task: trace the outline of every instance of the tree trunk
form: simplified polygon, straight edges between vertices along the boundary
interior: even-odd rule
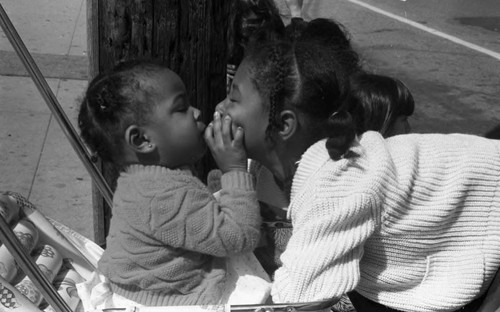
[[[216,104],[225,97],[225,80],[227,57],[227,35],[230,0],[87,0],[88,42],[88,51],[90,60],[89,79],[93,78],[100,72],[110,69],[119,62],[134,59],[146,59],[159,60],[178,74],[185,83],[192,105],[200,109],[206,123],[210,120]],[[93,192],[94,224],[94,241],[103,247],[109,227],[110,209],[95,187]],[[110,164],[101,164],[104,176],[110,185],[111,189],[115,190],[117,173]],[[214,162],[208,154],[198,167],[199,176],[203,181],[209,170],[214,167]]]

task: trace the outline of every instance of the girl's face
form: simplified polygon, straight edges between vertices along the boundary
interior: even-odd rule
[[[232,130],[234,134],[237,128],[241,126],[244,130],[244,141],[248,157],[259,160],[259,157],[265,149],[265,131],[268,125],[268,111],[267,106],[263,99],[250,79],[249,70],[249,64],[244,60],[238,68],[234,77],[230,91],[226,99],[217,105],[216,110],[220,112],[221,116],[230,115],[232,122]]]
[[[384,135],[385,137],[389,137],[397,135],[410,133],[411,129],[410,125],[408,121],[408,116],[402,115],[397,117],[396,117],[392,125],[386,132]]]
[[[186,165],[191,165],[202,157],[206,149],[205,141],[203,136],[206,125],[200,120],[200,111],[189,105],[185,87],[181,79],[173,71],[165,70],[160,79],[155,86],[157,94],[156,101],[156,106],[152,114],[151,121],[147,127],[152,140],[157,148],[160,160],[160,164],[170,168],[174,168]]]

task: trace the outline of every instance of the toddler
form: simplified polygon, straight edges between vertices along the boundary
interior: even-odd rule
[[[254,250],[258,242],[261,218],[251,175],[246,170],[246,153],[243,147],[243,130],[235,129],[233,138],[228,131],[232,121],[228,118],[220,119],[217,114],[205,137],[205,126],[200,117],[200,111],[190,105],[184,84],[174,72],[162,66],[146,62],[128,62],[120,65],[110,72],[101,74],[92,80],[87,90],[79,112],[78,123],[82,137],[91,149],[104,160],[114,163],[121,171],[113,198],[112,216],[106,249],[98,264],[98,270],[109,279],[113,292],[126,298],[147,306],[218,304],[223,296],[226,273],[226,256]],[[215,199],[203,183],[192,174],[191,167],[205,153],[207,144],[222,172],[220,202]]]

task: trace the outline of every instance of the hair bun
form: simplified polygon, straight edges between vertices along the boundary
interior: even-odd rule
[[[345,110],[340,110],[340,111],[332,113],[327,122],[327,128],[330,135],[326,142],[326,147],[330,156],[334,160],[338,160],[349,155],[348,151],[356,135],[356,129],[354,121],[351,114]]]
[[[300,17],[292,17],[291,22],[286,28],[285,32],[288,39],[292,41],[297,41],[302,34],[308,23],[302,18]]]

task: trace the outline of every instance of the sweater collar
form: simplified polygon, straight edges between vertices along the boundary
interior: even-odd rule
[[[150,175],[162,175],[175,172],[189,175],[193,175],[193,174],[189,167],[183,167],[175,169],[171,169],[161,166],[156,165],[152,165],[132,164],[125,169],[125,173],[134,175],[135,174],[144,173]]]

